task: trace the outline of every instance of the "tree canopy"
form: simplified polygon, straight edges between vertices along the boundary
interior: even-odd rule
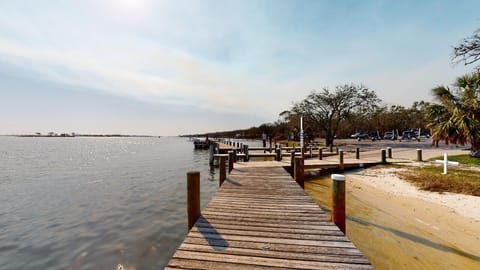
[[[322,131],[325,138],[326,145],[332,144],[337,131],[342,122],[350,117],[354,114],[367,117],[373,113],[378,107],[380,101],[375,92],[362,85],[346,84],[337,86],[334,91],[324,87],[320,92],[313,91],[302,101],[295,103],[291,111],[299,115],[303,116],[314,132]]]
[[[463,61],[467,65],[471,64],[480,60],[480,29],[477,29],[471,36],[464,39],[459,45],[454,47],[453,60],[458,59],[458,61]]]
[[[461,144],[471,143],[472,147],[472,155],[480,158],[480,73],[474,73],[458,77],[454,85],[454,89],[450,89],[449,87],[441,86],[432,89],[433,95],[440,103],[431,104],[426,111],[427,125],[432,131],[432,138],[437,142],[440,140],[450,143]]]

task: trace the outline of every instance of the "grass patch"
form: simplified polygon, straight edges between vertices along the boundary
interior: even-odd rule
[[[465,170],[449,168],[448,174],[446,175],[441,174],[443,168],[439,167],[410,167],[405,170],[396,172],[396,174],[403,179],[412,183],[419,188],[423,190],[438,192],[448,192],[479,196],[480,196],[480,171]]]
[[[456,155],[448,156],[448,160],[458,162],[463,165],[467,165],[480,166],[480,158],[475,158],[467,154],[465,155]],[[428,160],[434,161],[435,160],[442,160],[445,158],[442,156],[437,156],[439,157],[434,157]]]

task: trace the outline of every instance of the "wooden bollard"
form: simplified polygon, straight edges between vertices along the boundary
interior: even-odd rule
[[[303,188],[304,188],[304,174],[303,161],[302,157],[295,157],[294,160],[294,178],[297,183]]]
[[[294,162],[295,154],[295,150],[291,150],[290,155],[291,153],[291,171],[290,169],[291,173],[291,176],[294,177]]]
[[[385,149],[381,149],[381,163],[386,163],[386,151]]]
[[[339,149],[340,148],[336,147],[336,152],[337,156],[339,153]]]
[[[189,231],[194,225],[196,221],[201,215],[200,206],[200,172],[196,171],[187,173],[187,205],[188,227]]]
[[[331,143],[329,146],[329,152],[332,153],[333,153],[333,146]]]
[[[229,163],[228,167],[228,171],[230,174],[233,169],[234,157],[234,153],[233,151],[229,151],[228,154],[229,155],[228,158]]]
[[[313,146],[311,145],[309,145],[309,155],[311,159],[313,156],[313,151],[312,153],[313,149]]]
[[[247,145],[245,145],[245,152],[244,161],[247,162],[249,161],[249,146]]]
[[[356,159],[360,159],[360,149],[357,147],[355,150]]]
[[[226,178],[226,157],[224,156],[220,156],[219,169],[219,186],[221,186]]]
[[[391,147],[387,147],[387,156],[388,158],[392,158],[392,148]]]
[[[346,232],[346,221],[345,198],[345,176],[340,174],[331,174],[332,184],[332,206],[331,219],[339,228],[345,235]]]
[[[339,150],[339,167],[340,171],[343,171],[344,169],[344,154],[343,150]]]
[[[210,144],[209,147],[209,165],[212,166],[214,165],[214,146],[215,148],[214,144]]]
[[[276,148],[276,159],[277,161],[281,161],[282,159],[282,155],[281,151],[282,151],[280,147],[278,148]]]
[[[323,151],[322,147],[319,147],[318,151],[319,151],[318,157],[319,155],[319,160],[322,160],[323,158]]]
[[[237,149],[233,149],[233,162],[236,163],[237,161]]]
[[[422,155],[422,149],[416,149],[417,153],[417,161],[422,161],[423,160]]]

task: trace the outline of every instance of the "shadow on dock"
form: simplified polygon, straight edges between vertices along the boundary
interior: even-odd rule
[[[227,249],[229,245],[228,243],[214,227],[208,221],[205,217],[201,216],[200,216],[197,221],[196,226],[204,238],[208,243],[210,247],[217,251],[222,251]]]

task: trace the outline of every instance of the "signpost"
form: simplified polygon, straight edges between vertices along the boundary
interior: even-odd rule
[[[447,153],[444,153],[444,160],[435,160],[436,163],[442,163],[443,165],[443,173],[441,173],[446,175],[448,172],[448,165],[459,165],[459,162],[448,161],[448,157]]]

